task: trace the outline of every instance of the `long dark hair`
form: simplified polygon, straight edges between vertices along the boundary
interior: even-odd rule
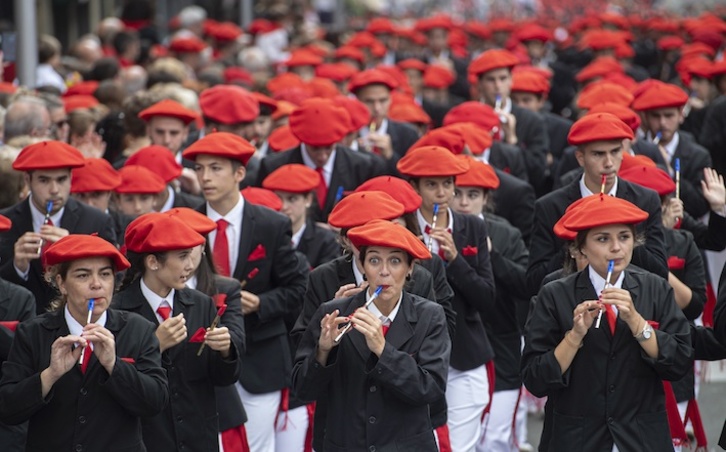
[[[216,295],[218,292],[215,282],[215,277],[217,273],[213,260],[211,250],[209,246],[209,242],[205,241],[202,257],[199,265],[195,273],[197,280],[196,290],[197,290],[207,295],[212,296]]]
[[[126,256],[131,265],[129,269],[127,269],[121,284],[120,290],[122,291],[132,284],[133,282],[144,274],[146,270],[144,262],[146,257],[153,254],[162,265],[166,260],[167,256],[167,252],[141,253],[127,251]]]

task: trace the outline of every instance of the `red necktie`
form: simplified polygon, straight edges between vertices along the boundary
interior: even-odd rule
[[[90,344],[89,344],[83,352],[83,360],[81,364],[81,370],[83,374],[85,374],[87,370],[89,362],[91,357],[92,351]]]
[[[385,338],[386,335],[390,328],[390,324],[388,325],[382,325],[382,331]]]
[[[608,304],[604,304],[605,307],[607,319],[610,329],[612,336],[614,336],[616,327],[617,317],[617,316],[612,306]]]
[[[326,183],[323,171],[324,171],[323,167],[317,167],[316,172],[318,173],[320,178],[318,186],[316,189],[316,194],[320,208],[323,210],[324,208],[328,190],[327,183]]]
[[[221,275],[229,277],[230,275],[229,250],[227,235],[226,230],[229,223],[223,219],[219,219],[217,222],[216,238],[213,247],[213,257],[218,271]]]
[[[170,306],[166,305],[160,305],[157,309],[156,311],[159,315],[164,321],[168,319],[171,313],[172,309]]]

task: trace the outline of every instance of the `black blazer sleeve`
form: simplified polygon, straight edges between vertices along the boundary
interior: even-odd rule
[[[686,212],[682,220],[681,229],[688,231],[693,235],[693,239],[700,250],[721,251],[726,248],[726,234],[722,231],[726,230],[726,217],[716,213],[710,212],[708,224],[706,225],[692,217]]]
[[[718,289],[717,302],[714,311],[713,331],[714,335],[721,344],[726,348],[726,267],[725,265],[720,277]]]

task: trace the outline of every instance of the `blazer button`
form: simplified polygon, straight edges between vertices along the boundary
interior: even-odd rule
[[[83,450],[83,446],[80,444],[76,444],[74,450],[77,452],[81,452]]]
[[[615,385],[610,384],[612,385],[609,386],[609,390],[611,393],[615,391]]]
[[[180,423],[183,422],[183,417],[181,416],[177,416],[176,420]]]
[[[376,417],[372,416],[370,417],[369,418],[369,423],[374,424],[376,421]]]
[[[613,361],[615,360],[615,354],[611,354],[610,356],[610,360]]]
[[[374,446],[369,446],[369,450],[370,452],[374,452],[376,451],[376,447]]]
[[[80,424],[85,424],[87,420],[85,416],[79,416],[78,420]]]
[[[80,389],[80,394],[84,396],[88,394],[88,390],[85,387]]]
[[[374,392],[376,392],[377,388],[375,385],[373,387],[372,385],[369,389],[369,391],[373,393]]]
[[[614,419],[612,417],[608,417],[607,422],[607,423],[612,425],[614,423]]]

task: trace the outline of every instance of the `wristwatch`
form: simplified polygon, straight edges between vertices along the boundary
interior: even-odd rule
[[[652,334],[653,334],[653,330],[650,324],[646,322],[645,325],[640,333],[634,336],[636,340],[640,343],[646,341],[651,338]]]

